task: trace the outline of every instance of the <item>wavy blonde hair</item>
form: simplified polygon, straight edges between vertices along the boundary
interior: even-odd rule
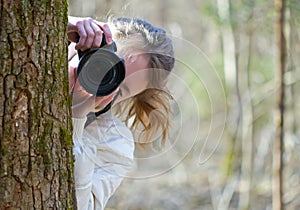
[[[168,131],[170,124],[170,101],[171,97],[166,87],[166,81],[169,74],[173,68],[175,60],[173,46],[171,39],[167,35],[165,30],[154,26],[144,20],[132,18],[115,18],[108,21],[109,25],[114,29],[114,38],[119,48],[119,44],[122,49],[133,49],[147,54],[150,58],[149,66],[151,70],[149,74],[149,84],[147,89],[136,95],[117,104],[114,108],[115,113],[124,120],[127,125],[129,125],[132,131],[140,130],[138,136],[137,143],[144,145],[151,144],[154,139],[161,138],[161,143],[163,146],[167,138]]]

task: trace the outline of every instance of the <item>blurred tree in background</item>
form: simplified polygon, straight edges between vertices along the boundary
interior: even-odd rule
[[[108,16],[125,16],[143,18],[154,24],[165,28],[172,37],[175,45],[177,63],[170,81],[170,91],[175,95],[173,125],[170,135],[170,146],[156,153],[136,152],[136,168],[110,201],[108,208],[116,209],[275,209],[277,201],[286,209],[299,209],[300,177],[299,153],[300,145],[300,113],[299,109],[300,69],[300,5],[298,0],[285,0],[283,9],[280,14],[277,0],[213,0],[172,1],[102,0],[69,0],[69,13],[75,16],[90,16],[104,21]],[[271,180],[281,183],[279,196],[274,196],[276,190]],[[281,161],[278,178],[273,163]],[[277,151],[272,149],[278,141],[282,143]],[[284,49],[279,42],[278,34],[282,34],[281,39],[285,44]],[[282,53],[285,57],[283,71],[280,59]],[[278,126],[281,122],[281,136],[278,140]],[[283,18],[280,26],[277,25],[281,14]],[[279,118],[280,106],[285,106]],[[280,91],[284,91],[284,97],[279,96]],[[171,154],[164,158],[163,153]]]

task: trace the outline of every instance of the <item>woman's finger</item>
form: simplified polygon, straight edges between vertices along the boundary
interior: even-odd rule
[[[108,25],[108,24],[102,22],[96,21],[97,25],[100,27],[101,27],[102,30],[105,36],[107,44],[112,44],[112,34],[110,29]]]
[[[84,46],[86,41],[87,35],[86,31],[85,30],[84,23],[83,21],[79,21],[76,23],[77,31],[77,32],[79,36],[79,40],[75,40],[78,41],[75,47],[76,50],[80,49],[84,50],[85,46]]]
[[[82,21],[84,22],[84,26],[86,34],[87,38],[86,36],[85,42],[83,47],[83,51],[84,50],[92,48],[93,43],[96,35],[94,32],[94,30],[92,26],[93,22],[93,21],[89,19],[87,20]]]
[[[94,22],[91,23],[91,27],[93,30],[94,35],[95,35],[93,40],[92,47],[92,48],[96,48],[100,47],[102,40],[103,32],[99,26]]]

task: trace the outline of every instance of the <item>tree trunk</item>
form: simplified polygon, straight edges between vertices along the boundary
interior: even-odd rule
[[[234,117],[235,127],[232,131],[232,136],[230,140],[230,149],[226,158],[228,159],[226,171],[226,176],[228,176],[226,181],[226,185],[222,193],[222,197],[218,205],[218,209],[228,209],[236,189],[239,180],[239,174],[234,178],[230,178],[229,174],[236,170],[236,166],[240,167],[240,161],[235,161],[238,160],[234,157],[239,157],[241,150],[241,145],[240,145],[243,129],[242,125],[243,119],[243,105],[241,100],[240,79],[239,71],[238,66],[238,62],[239,52],[237,51],[238,47],[238,43],[235,34],[235,30],[232,19],[231,8],[231,4],[232,4],[230,0],[217,0],[217,10],[220,22],[222,50],[223,58],[224,77],[229,99],[229,112],[233,119]]]
[[[67,38],[66,34],[67,18],[67,1],[55,0],[28,0],[18,1],[2,0],[0,4],[1,9],[0,14],[1,25],[0,30],[0,50],[1,54],[0,63],[1,68],[0,77],[0,184],[0,209],[73,209],[73,194],[74,190],[73,173],[73,164],[70,107],[70,102],[67,79]]]
[[[237,71],[236,47],[235,44],[234,33],[231,21],[230,12],[230,1],[228,0],[217,0],[217,3],[218,15],[222,24],[221,29],[221,36],[223,55],[224,74],[226,86],[230,89],[234,88],[234,85],[238,82],[236,81]]]
[[[285,0],[276,0],[276,4],[277,16],[278,18],[276,24],[276,34],[278,50],[278,88],[279,86],[277,108],[278,116],[276,120],[276,136],[273,147],[273,190],[272,194],[273,210],[279,210],[283,209],[282,191],[283,177],[283,152],[284,130],[285,103],[285,93],[284,74],[286,70],[286,42],[284,34],[285,12]]]

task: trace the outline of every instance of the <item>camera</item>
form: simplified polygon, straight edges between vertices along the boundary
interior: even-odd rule
[[[110,94],[115,91],[125,78],[125,68],[124,59],[115,53],[117,49],[115,42],[111,44],[107,44],[106,40],[103,34],[101,45],[99,48],[90,49],[83,51],[78,50],[79,62],[77,70],[77,76],[79,83],[84,90],[93,95],[98,96],[105,96]]]

